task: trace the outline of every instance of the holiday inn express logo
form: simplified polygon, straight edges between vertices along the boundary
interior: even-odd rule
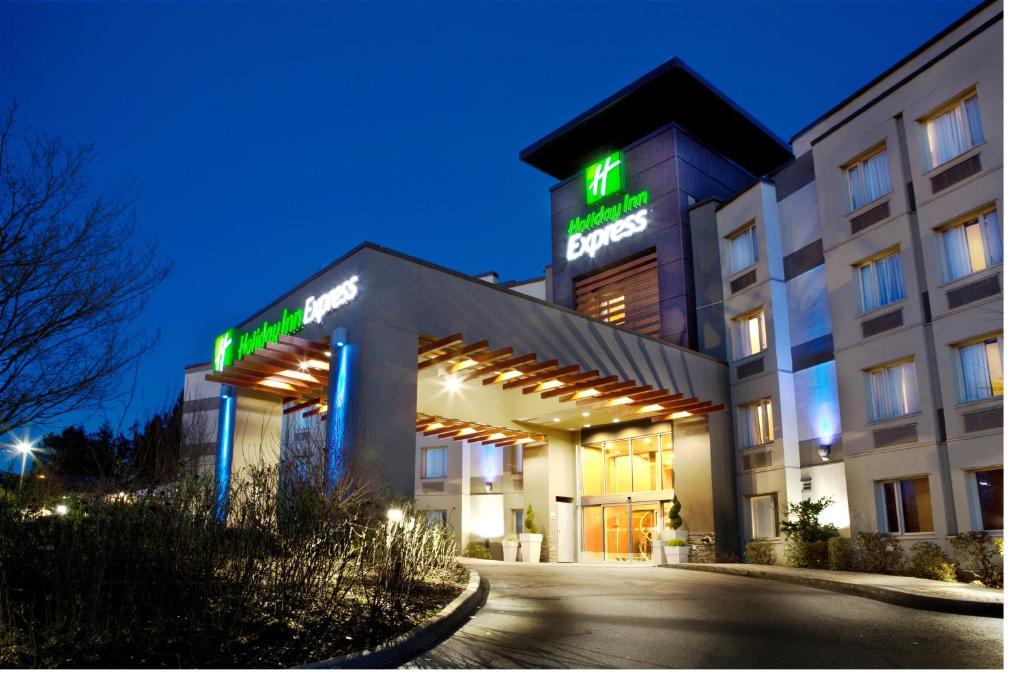
[[[305,299],[304,308],[292,310],[283,307],[280,318],[272,322],[264,321],[260,327],[248,332],[242,332],[236,328],[231,328],[216,338],[214,346],[213,369],[214,373],[221,372],[238,361],[271,343],[276,343],[282,335],[293,335],[302,330],[304,326],[313,323],[320,324],[327,314],[351,302],[358,294],[358,276],[351,277],[319,296],[310,296]]]
[[[622,190],[625,184],[623,164],[620,151],[616,151],[606,157],[602,160],[585,168],[586,202],[589,205],[602,200],[608,196],[613,195]]]

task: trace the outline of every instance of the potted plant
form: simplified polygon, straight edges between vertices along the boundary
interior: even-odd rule
[[[668,564],[678,564],[688,562],[689,549],[686,538],[671,538],[666,543],[665,551]]]
[[[687,532],[679,530],[684,522],[679,514],[681,506],[678,496],[674,494],[672,504],[668,512],[668,518],[666,522],[666,529],[665,536],[666,540],[670,540],[674,538],[683,539],[687,539]]]
[[[535,514],[531,504],[529,504],[525,514],[524,525],[526,532],[519,534],[519,540],[522,545],[523,562],[538,563],[540,559],[541,545],[543,540],[543,536],[540,531],[535,522]]]
[[[514,534],[506,534],[501,542],[504,562],[515,562],[517,554],[519,542]]]

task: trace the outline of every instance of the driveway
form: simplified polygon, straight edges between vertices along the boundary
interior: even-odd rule
[[[529,565],[470,560],[466,563],[490,581],[489,601],[458,633],[405,666],[409,668],[618,668],[999,668],[1003,666],[1003,619],[932,613],[775,581],[645,566]]]

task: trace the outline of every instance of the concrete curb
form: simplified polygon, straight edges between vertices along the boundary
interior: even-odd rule
[[[962,599],[920,594],[888,587],[842,581],[822,576],[805,576],[789,574],[778,574],[748,566],[728,566],[689,563],[671,565],[667,564],[659,565],[667,568],[709,572],[792,583],[825,590],[848,594],[907,607],[918,609],[964,615],[1003,618],[1003,602],[998,602]]]
[[[295,667],[306,669],[383,669],[396,667],[423,653],[433,646],[449,637],[463,625],[474,612],[485,604],[489,589],[488,581],[473,570],[469,570],[471,574],[466,589],[431,619],[404,634],[373,649]]]

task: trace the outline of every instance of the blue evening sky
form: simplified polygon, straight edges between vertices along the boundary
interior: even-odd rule
[[[137,396],[127,411],[129,421],[164,407],[181,390],[184,365],[209,359],[213,337],[365,239],[471,274],[497,269],[503,279],[535,278],[550,260],[547,191],[552,179],[518,161],[518,151],[675,54],[785,140],[971,8],[977,2],[531,3],[0,3],[0,8],[0,102],[18,101],[21,126],[95,144],[101,155],[92,171],[97,187],[133,182],[142,229],[174,263],[173,276],[154,294],[143,322],[162,334],[140,368]],[[117,426],[126,405],[112,400],[103,412],[69,418],[94,427],[107,417]]]

